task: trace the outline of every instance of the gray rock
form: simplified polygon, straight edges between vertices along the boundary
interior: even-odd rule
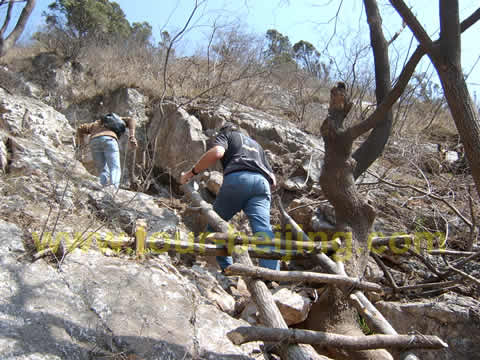
[[[388,302],[382,301],[375,304],[379,310],[399,333],[405,334],[409,333],[416,334],[437,335],[450,346],[446,349],[437,351],[419,351],[415,353],[425,360],[468,360],[477,358],[480,351],[478,340],[480,336],[480,302],[474,299],[453,294],[447,294],[431,301],[408,303]]]
[[[157,145],[156,165],[170,174],[178,181],[182,172],[190,169],[206,150],[206,143],[207,137],[203,134],[201,122],[195,117],[189,114],[182,108],[177,109],[174,107],[165,110],[165,115],[158,109],[154,111],[148,132],[151,134],[159,134]]]
[[[147,236],[151,236],[156,233],[160,233],[164,232],[172,236],[176,231],[179,219],[175,212],[167,208],[159,207],[152,196],[120,189],[112,192],[108,190],[92,191],[88,193],[89,201],[98,211],[96,215],[108,221],[120,226],[128,235],[133,236],[135,232],[134,226],[137,219],[144,219],[147,224]]]
[[[230,317],[211,305],[207,305],[197,289],[172,266],[166,256],[141,264],[113,257],[108,258],[93,250],[76,250],[65,258],[59,270],[41,260],[34,263],[21,262],[16,258],[24,252],[21,230],[16,226],[0,220],[0,350],[0,359],[90,359],[96,356],[111,356],[119,353],[136,355],[144,359],[193,359],[202,356],[209,359],[254,359],[249,355],[258,349],[258,344],[250,344],[238,347],[230,343],[224,334],[231,330],[246,323]]]
[[[211,171],[208,179],[206,183],[207,188],[210,192],[216,196],[218,193],[223,182],[223,174],[217,171]]]

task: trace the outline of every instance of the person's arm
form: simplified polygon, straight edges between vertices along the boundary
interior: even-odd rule
[[[212,148],[202,155],[202,156],[198,161],[192,168],[191,170],[186,173],[182,174],[180,181],[181,184],[185,184],[194,176],[198,174],[213,165],[224,156],[225,152],[225,147],[218,145]]]
[[[78,147],[82,147],[85,145],[84,142],[84,135],[90,134],[91,132],[92,126],[93,128],[94,123],[87,123],[89,124],[84,124],[78,127],[76,133],[76,145],[77,143]]]
[[[276,178],[273,172],[273,170],[268,160],[268,158],[265,151],[262,151],[262,158],[265,165],[270,172],[271,177],[272,181],[272,189],[275,189],[276,187]]]
[[[136,127],[136,119],[132,117],[122,117],[122,121],[123,119],[126,123],[126,125],[129,129],[129,140],[132,145],[137,146],[137,143],[135,135]]]

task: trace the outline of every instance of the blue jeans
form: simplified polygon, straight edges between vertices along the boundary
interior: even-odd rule
[[[247,215],[251,227],[254,234],[267,236],[273,239],[274,235],[271,228],[270,219],[270,213],[271,197],[270,186],[267,180],[262,174],[249,171],[238,171],[225,176],[221,187],[214,204],[213,208],[225,221],[229,221],[233,216],[242,210]],[[279,269],[279,260],[260,259],[260,266],[275,270]],[[232,257],[217,256],[217,261],[222,270],[233,263]],[[213,230],[209,227],[209,231]]]
[[[95,165],[99,174],[100,183],[104,186],[111,184],[118,189],[120,183],[121,173],[120,156],[118,142],[115,138],[108,136],[99,136],[90,140],[90,148]]]

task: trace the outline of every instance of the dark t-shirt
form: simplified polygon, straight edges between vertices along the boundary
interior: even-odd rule
[[[214,141],[212,147],[217,146],[221,146],[225,148],[225,154],[221,160],[224,171],[224,175],[237,171],[245,170],[258,172],[264,175],[270,183],[273,183],[274,176],[272,169],[265,156],[265,153],[262,147],[254,140],[238,131],[227,131],[219,134]]]

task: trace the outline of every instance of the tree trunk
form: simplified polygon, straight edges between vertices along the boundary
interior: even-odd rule
[[[432,61],[439,76],[450,110],[463,144],[465,152],[478,193],[480,196],[480,123],[479,116],[468,91],[461,67],[460,37],[461,33],[480,19],[480,8],[460,25],[459,18],[459,0],[440,0],[440,18],[441,34],[438,42],[432,42],[423,28],[403,0],[389,0],[411,30]]]
[[[467,159],[469,163],[473,178],[475,182],[478,194],[480,195],[480,126],[479,115],[470,96],[463,74],[461,66],[461,37],[460,39],[461,30],[459,19],[459,5],[458,0],[440,0],[440,22],[441,26],[440,43],[440,52],[431,52],[428,54],[434,64],[442,85],[443,90],[453,118],[462,141]]]
[[[375,216],[375,211],[357,191],[354,180],[355,160],[351,158],[353,138],[343,125],[344,120],[350,109],[351,105],[346,98],[345,84],[339,83],[337,87],[332,88],[330,100],[329,113],[321,128],[321,133],[325,143],[325,156],[320,181],[323,192],[335,209],[336,221],[336,227],[345,233],[343,248],[348,249],[341,259],[336,253],[337,266],[344,264],[349,276],[361,278],[368,259],[367,241]],[[308,328],[349,335],[359,336],[363,334],[358,322],[358,315],[354,308],[349,305],[343,292],[349,292],[336,287],[329,287],[321,300],[315,304],[311,311],[316,314],[316,319],[310,318],[307,322]],[[391,355],[384,350],[356,351],[334,348],[328,348],[327,355],[339,359],[392,359]],[[317,347],[317,351],[323,350]]]
[[[26,4],[21,13],[14,28],[5,40],[2,32],[0,39],[0,57],[5,55],[10,48],[13,47],[23,32],[25,28],[27,22],[35,6],[36,0],[26,0]],[[10,0],[11,4],[15,0]],[[9,20],[6,19],[7,23]]]
[[[388,52],[388,45],[382,30],[382,19],[380,15],[376,0],[364,0],[368,24],[370,29],[371,46],[373,50],[375,68],[376,90],[376,98],[377,104],[380,104],[385,98],[391,89],[390,68]],[[370,165],[380,156],[390,136],[393,119],[393,115],[391,107],[385,114],[383,119],[372,131],[368,137],[354,153],[352,157],[357,161],[354,171],[354,178],[356,179],[367,170]]]

